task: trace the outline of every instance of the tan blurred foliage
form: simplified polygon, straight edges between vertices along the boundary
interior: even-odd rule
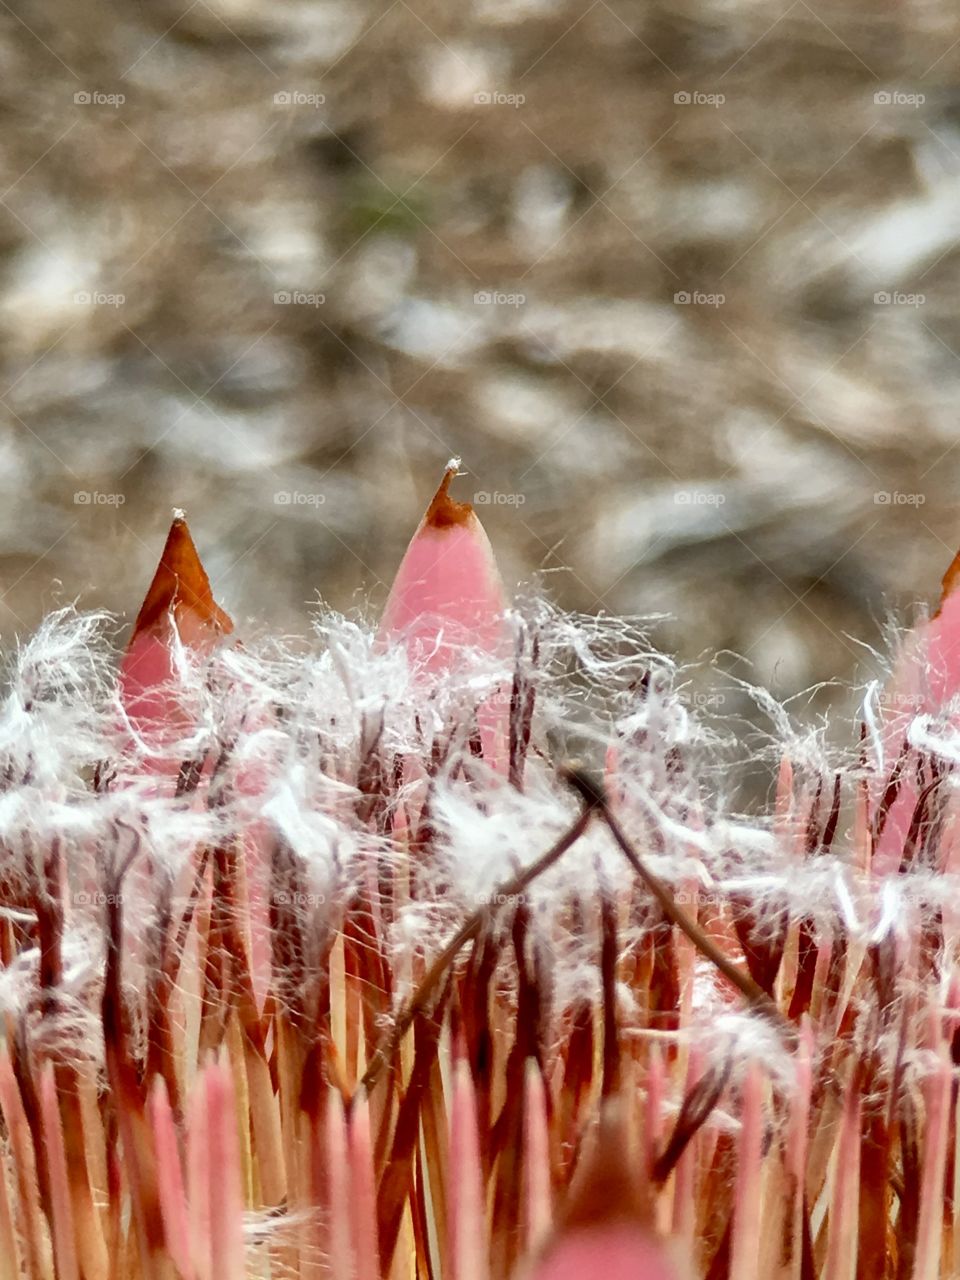
[[[0,378],[0,633],[6,643],[59,598],[134,613],[153,568],[173,505],[185,507],[220,599],[233,614],[300,631],[316,594],[347,608],[368,588],[377,600],[448,456],[464,457],[458,496],[477,497],[509,583],[547,569],[550,590],[577,609],[670,613],[657,639],[687,657],[730,648],[781,694],[854,670],[887,607],[932,594],[957,545],[960,214],[960,13],[942,0],[895,4],[500,0],[343,3],[338,0],[32,0],[0,7],[0,330],[3,336]]]

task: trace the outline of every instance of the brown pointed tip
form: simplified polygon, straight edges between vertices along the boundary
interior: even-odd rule
[[[176,511],[155,575],[137,617],[133,632],[133,639],[145,631],[157,628],[171,614],[182,638],[188,644],[199,629],[226,635],[233,630],[233,621],[214,601],[211,586],[182,513]]]
[[[960,586],[960,552],[958,552],[948,568],[942,579],[942,589],[940,601],[934,617],[939,615],[946,601]]]
[[[571,1188],[571,1197],[564,1216],[564,1226],[568,1229],[588,1227],[622,1221],[650,1225],[652,1221],[652,1202],[632,1158],[622,1108],[615,1103],[607,1103],[601,1115],[594,1146]]]
[[[460,469],[460,458],[453,458],[447,465],[443,479],[426,512],[424,519],[424,527],[442,529],[465,524],[473,514],[473,506],[469,503],[457,502],[449,496],[449,488],[451,481]]]

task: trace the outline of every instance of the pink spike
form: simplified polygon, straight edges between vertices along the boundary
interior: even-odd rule
[[[528,1060],[526,1068],[524,1111],[524,1188],[525,1192],[524,1219],[526,1248],[531,1251],[538,1249],[549,1233],[552,1219],[551,1204],[551,1181],[548,1122],[545,1089],[540,1069],[534,1060]]]
[[[174,646],[178,643],[200,655],[211,651],[234,628],[231,619],[214,601],[210,584],[182,514],[178,513],[173,521],[153,580],[141,607],[120,670],[119,679],[122,699],[127,713],[138,732],[164,740],[176,736],[186,728],[184,714],[171,687],[175,685]]]
[[[243,1230],[243,1200],[240,1169],[240,1158],[233,1079],[228,1066],[215,1063],[206,1068],[205,1079],[209,1153],[208,1165],[210,1222],[210,1280],[234,1280],[245,1273]]]
[[[740,1110],[741,1126],[738,1145],[737,1166],[730,1273],[730,1280],[755,1280],[759,1250],[760,1196],[760,1170],[763,1120],[762,1109],[762,1084],[758,1067],[752,1063],[744,1080]]]
[[[778,825],[782,829],[790,821],[793,810],[793,770],[791,760],[785,754],[781,759],[778,774],[776,793],[775,812]]]
[[[356,1099],[349,1120],[350,1210],[356,1266],[356,1280],[379,1280],[380,1276],[376,1202],[371,1139],[369,1105],[366,1098]]]
[[[342,1099],[339,1091],[331,1086],[326,1111],[327,1201],[329,1272],[332,1277],[348,1277],[352,1275],[351,1229],[350,1224],[351,1198],[347,1157],[347,1132]]]
[[[154,1135],[157,1162],[158,1188],[167,1247],[182,1280],[193,1280],[193,1269],[190,1258],[190,1229],[179,1150],[173,1116],[164,1079],[159,1075],[155,1080],[148,1104]]]
[[[888,777],[896,762],[912,720],[919,714],[936,714],[960,689],[960,559],[959,552],[943,577],[941,601],[935,614],[928,620],[919,624],[907,639],[883,698],[885,711],[881,737],[884,754],[884,768],[874,792],[874,805],[878,802]],[[898,869],[919,793],[914,779],[908,773],[890,810],[874,856],[873,871],[878,876],[893,874]]]
[[[26,1273],[17,1236],[17,1230],[14,1223],[14,1212],[11,1196],[14,1192],[14,1188],[8,1185],[7,1179],[4,1175],[0,1180],[0,1280],[21,1280],[22,1275]]]
[[[49,1256],[49,1248],[45,1230],[41,1226],[41,1217],[37,1171],[33,1140],[20,1093],[7,1050],[4,1046],[0,1051],[0,1111],[6,1126],[16,1182],[16,1192],[21,1220],[18,1224],[28,1275],[46,1276],[52,1272],[53,1261]]]
[[[797,1259],[801,1258],[804,1184],[807,1157],[810,1105],[813,1074],[814,1037],[809,1016],[804,1013],[801,1025],[799,1046],[796,1058],[796,1086],[790,1102],[789,1126],[785,1151],[785,1163],[792,1200],[785,1221],[793,1244],[793,1256]]]
[[[452,662],[463,647],[477,648],[492,654],[502,654],[505,642],[503,590],[489,541],[470,504],[455,502],[449,495],[450,482],[459,470],[459,458],[449,462],[444,477],[405,553],[391,589],[380,626],[382,639],[404,638],[411,656],[431,670],[442,670]]]
[[[833,1177],[832,1199],[829,1213],[827,1255],[822,1280],[853,1280],[856,1273],[860,1160],[860,1093],[852,1084],[847,1089],[839,1143]]]
[[[501,661],[507,658],[509,638],[505,622],[503,589],[489,541],[470,504],[457,502],[449,496],[449,487],[460,466],[460,459],[450,460],[441,483],[407,549],[390,590],[379,630],[380,644],[403,641],[412,663],[428,673],[442,673],[461,660],[464,649],[479,651]],[[509,699],[502,689],[477,707],[477,720],[485,761],[494,769],[504,774],[508,769]]]
[[[189,1172],[189,1222],[193,1244],[193,1265],[200,1280],[234,1280],[243,1273],[243,1203],[237,1134],[237,1114],[233,1099],[233,1081],[227,1069],[211,1061],[201,1072],[193,1089],[187,1153]]]
[[[643,1166],[646,1176],[650,1178],[659,1151],[663,1127],[664,1077],[664,1065],[660,1047],[655,1043],[651,1046],[646,1077],[646,1088],[642,1137],[643,1153],[644,1157]],[[693,1067],[693,1051],[688,1062],[688,1076]]]
[[[688,1256],[692,1256],[696,1225],[696,1212],[695,1181],[701,1135],[695,1135],[680,1157],[673,1175],[674,1187],[672,1211],[672,1232]],[[648,1151],[648,1175],[652,1172],[654,1159],[658,1153],[663,1125],[664,1063],[658,1047],[654,1046],[656,1053],[651,1053],[647,1101],[648,1123],[651,1127],[651,1146]],[[692,1042],[689,1051],[685,1090],[688,1094],[702,1075],[704,1055],[703,1047]],[[657,1116],[653,1114],[653,1107],[657,1107]]]
[[[600,1280],[679,1280],[678,1272],[668,1262],[661,1248],[647,1231],[635,1223],[615,1222],[608,1225],[580,1229],[560,1239],[548,1253],[533,1274],[533,1280],[582,1280],[586,1277],[596,1277]]]
[[[931,701],[941,704],[960,689],[960,589],[960,552],[943,575],[941,601],[928,626],[928,658]]]
[[[678,1280],[687,1273],[679,1271],[649,1226],[652,1211],[648,1180],[638,1174],[625,1140],[623,1113],[618,1107],[607,1107],[602,1111],[594,1150],[582,1159],[575,1180],[572,1200],[567,1208],[564,1225],[533,1272],[533,1280],[579,1280],[587,1276],[611,1280]]]
[[[187,1149],[189,1188],[189,1220],[192,1256],[196,1275],[202,1280],[211,1280],[210,1251],[212,1178],[210,1171],[209,1129],[206,1096],[201,1080],[196,1080],[191,1097]]]
[[[925,1104],[924,1151],[917,1244],[913,1274],[914,1280],[936,1280],[941,1273],[940,1265],[944,1214],[944,1184],[950,1120],[950,1100],[952,1081],[951,1063],[942,1055],[932,1074],[925,1083],[924,1092]]]
[[[452,1280],[486,1280],[488,1273],[485,1221],[486,1217],[477,1128],[475,1096],[468,1063],[461,1059],[456,1066],[450,1125],[449,1188],[450,1272]]]
[[[76,1248],[73,1215],[65,1147],[52,1064],[43,1069],[40,1085],[40,1098],[44,1141],[49,1180],[53,1225],[53,1237],[57,1280],[80,1280]]]

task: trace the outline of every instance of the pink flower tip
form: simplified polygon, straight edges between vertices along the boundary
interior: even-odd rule
[[[127,715],[142,729],[151,726],[173,730],[182,718],[171,691],[174,670],[171,650],[176,642],[200,656],[212,651],[220,640],[233,630],[232,620],[215,602],[210,584],[182,512],[176,511],[154,576],[138,614],[120,670],[120,689]]]
[[[550,1248],[533,1275],[532,1280],[580,1280],[587,1276],[597,1276],[607,1280],[680,1280],[680,1275],[668,1262],[660,1245],[648,1231],[634,1223],[619,1222],[601,1226],[582,1228],[564,1235]]]
[[[608,1103],[601,1117],[595,1145],[576,1183],[560,1230],[547,1248],[532,1276],[532,1280],[572,1280],[584,1276],[602,1276],[604,1280],[687,1280],[670,1260],[666,1248],[653,1232],[652,1191],[641,1176],[629,1149],[622,1106]]]
[[[381,639],[403,637],[412,655],[434,669],[448,665],[455,650],[470,647],[494,654],[501,653],[505,637],[503,621],[503,590],[490,543],[470,503],[453,500],[448,489],[459,470],[460,459],[452,459],[403,557],[388,598],[380,628]]]
[[[176,511],[155,574],[139,612],[128,649],[128,655],[142,633],[164,631],[171,621],[176,627],[181,642],[190,647],[202,648],[213,638],[229,634],[233,629],[232,620],[215,602],[209,580],[182,512]]]

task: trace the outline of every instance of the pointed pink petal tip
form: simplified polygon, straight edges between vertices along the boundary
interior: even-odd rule
[[[490,543],[470,503],[455,501],[448,491],[461,463],[455,458],[448,464],[440,485],[406,551],[389,594],[380,629],[381,639],[403,637],[412,653],[426,660],[428,666],[442,665],[456,648],[471,647],[498,654],[504,642],[503,590]]]
[[[960,585],[960,551],[958,551],[945,572],[941,581],[941,598],[935,616],[939,616],[949,598],[955,595]]]
[[[602,1276],[604,1280],[688,1280],[669,1260],[668,1251],[653,1232],[650,1193],[625,1140],[623,1113],[619,1104],[613,1103],[602,1112],[595,1147],[585,1158],[585,1165],[574,1182],[563,1223],[533,1273],[532,1280],[577,1280],[584,1276]]]
[[[210,583],[182,513],[176,512],[157,568],[138,615],[120,670],[120,689],[128,715],[142,727],[170,722],[171,728],[178,718],[175,702],[171,702],[169,687],[173,676],[171,644],[175,636],[186,648],[200,654],[208,653],[233,630],[233,622],[214,600]]]
[[[668,1262],[661,1247],[647,1231],[638,1225],[625,1222],[576,1230],[560,1238],[547,1253],[534,1273],[531,1280],[581,1280],[586,1276],[602,1276],[604,1280],[681,1280],[680,1274]]]
[[[233,622],[214,600],[210,583],[182,512],[177,511],[174,517],[155,574],[139,612],[131,638],[130,647],[146,632],[165,630],[172,620],[184,645],[202,647],[213,636],[227,635],[233,630]]]

